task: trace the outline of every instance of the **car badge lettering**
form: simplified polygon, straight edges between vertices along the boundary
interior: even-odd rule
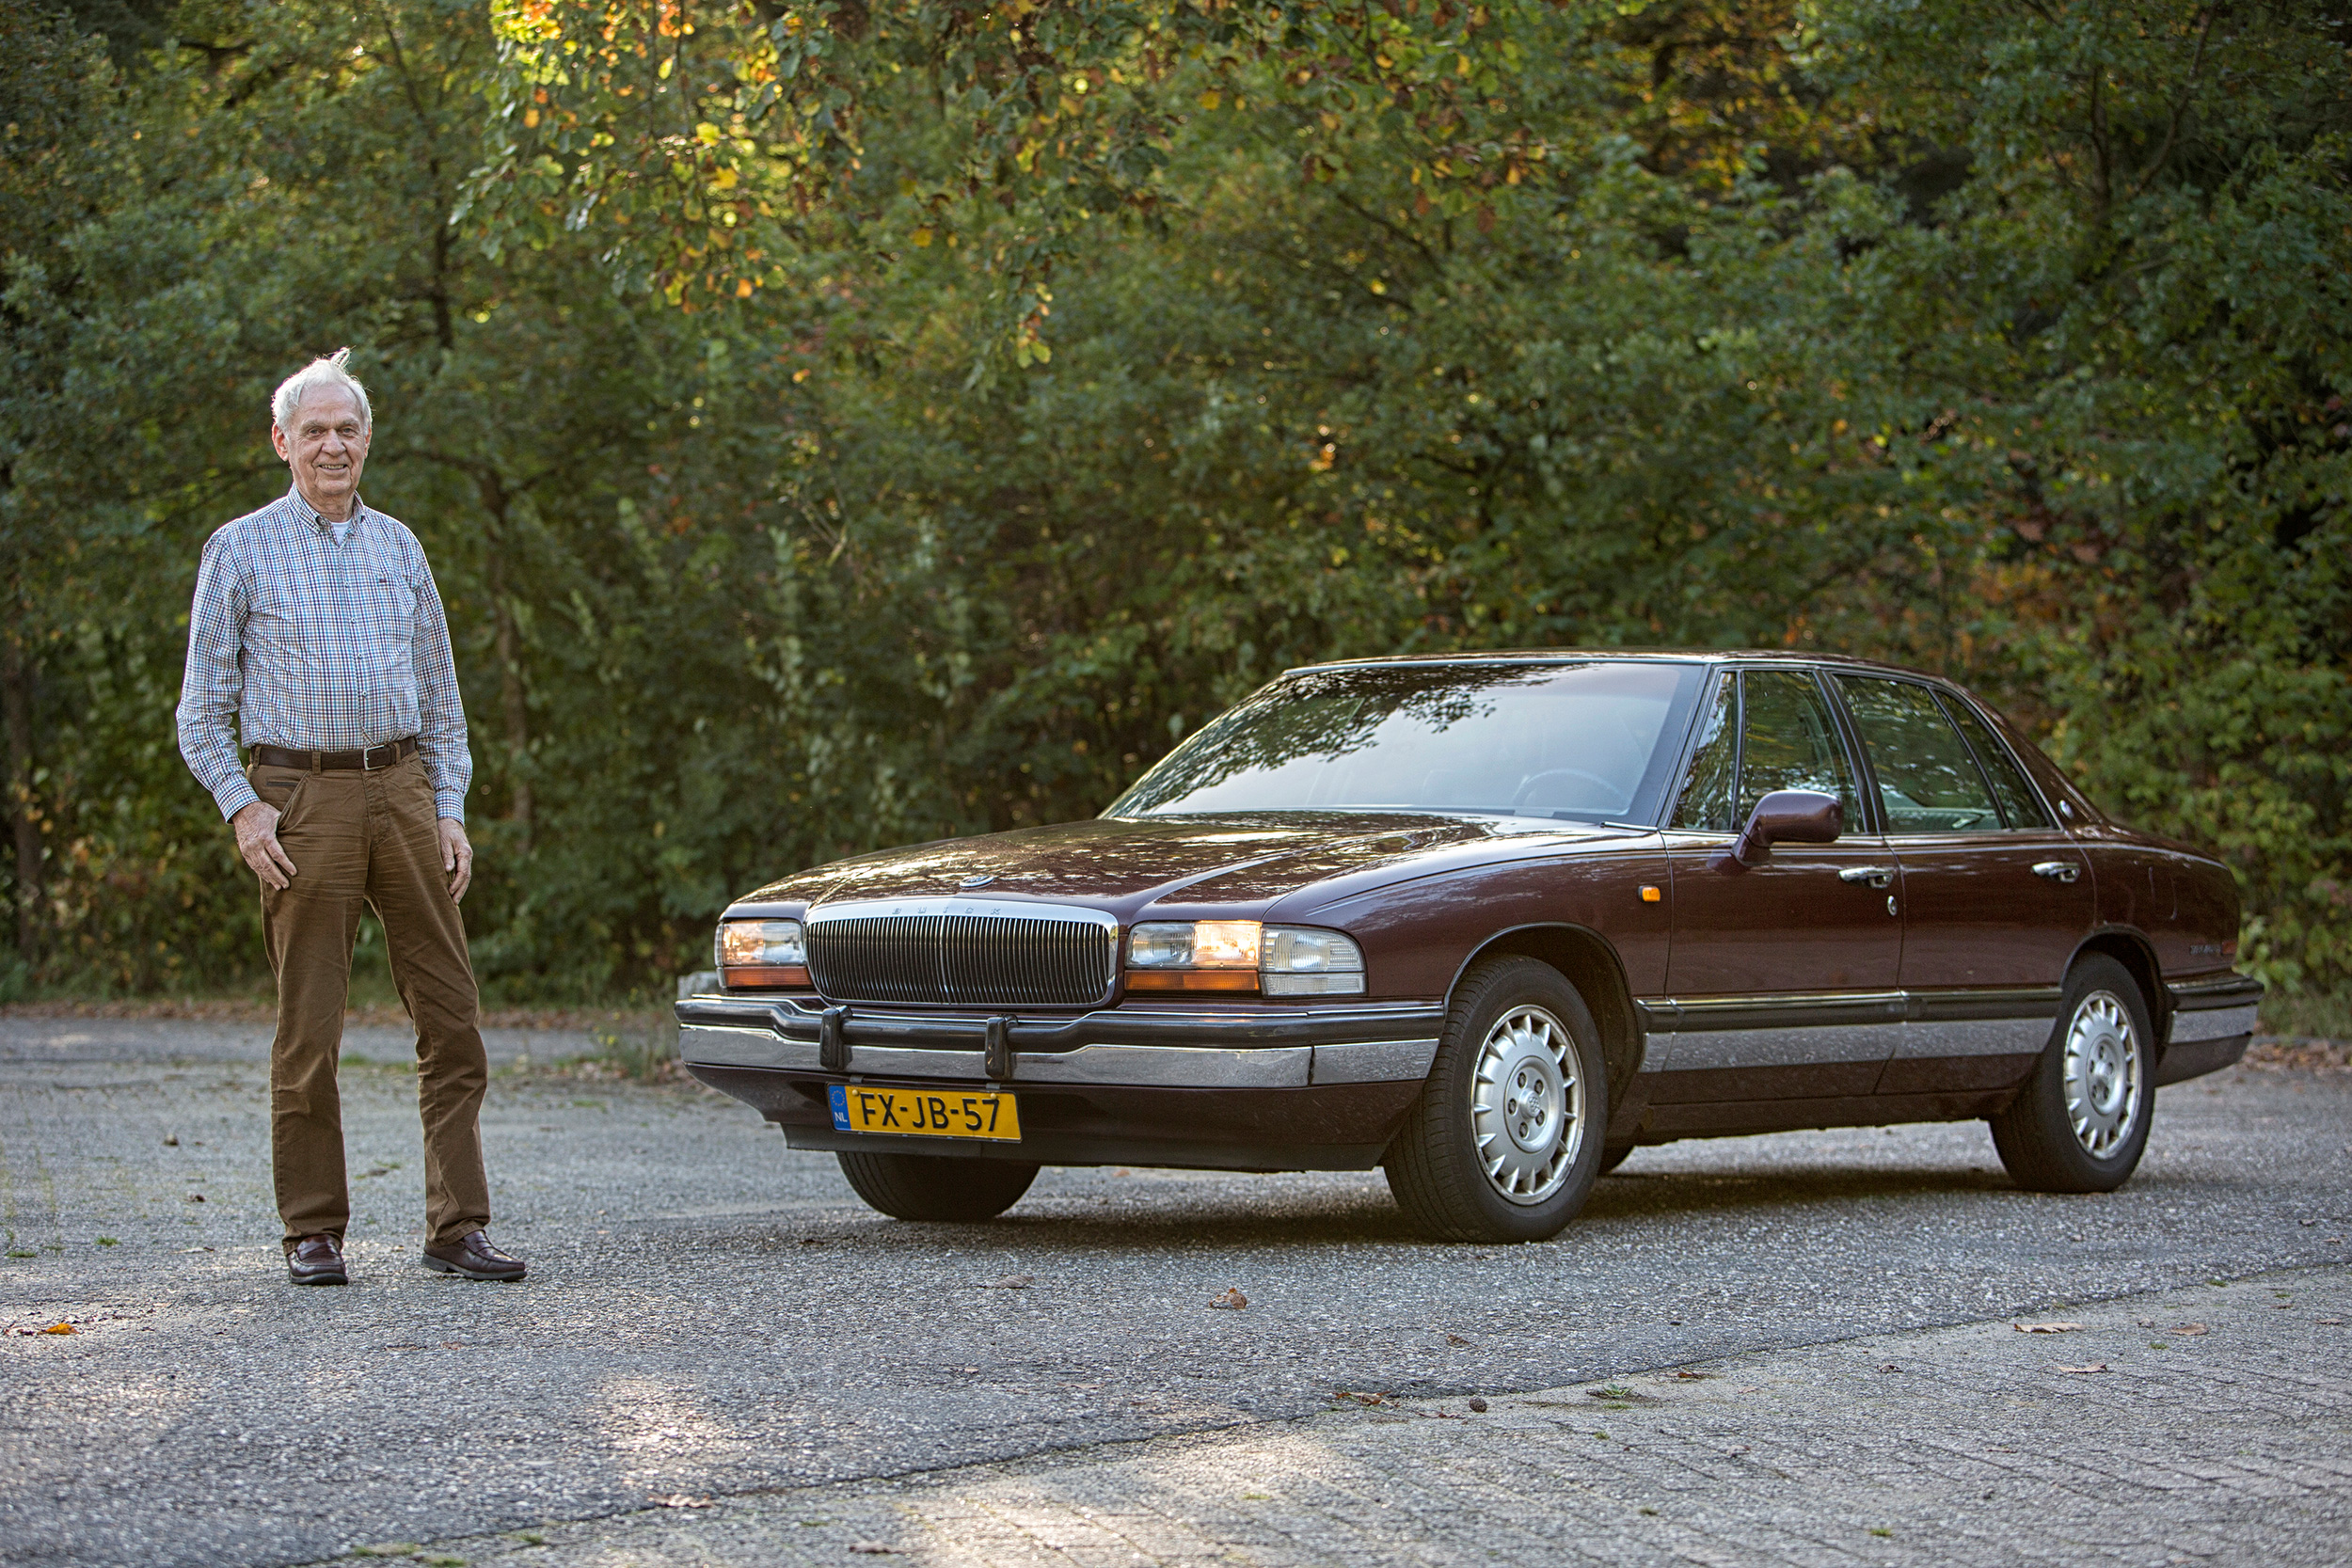
[[[976,874],[962,878],[958,885],[961,890],[973,890],[984,887],[993,882],[996,879],[994,874]]]

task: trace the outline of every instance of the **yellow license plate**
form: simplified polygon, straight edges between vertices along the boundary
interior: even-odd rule
[[[897,1135],[958,1138],[1017,1142],[1021,1139],[1016,1097],[1009,1092],[920,1091],[835,1085],[828,1085],[834,1124],[837,1131]]]

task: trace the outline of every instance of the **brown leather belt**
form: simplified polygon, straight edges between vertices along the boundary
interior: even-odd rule
[[[263,766],[309,770],[351,770],[373,771],[387,768],[418,752],[418,741],[412,736],[367,749],[329,752],[305,751],[258,744],[249,749],[252,761]]]

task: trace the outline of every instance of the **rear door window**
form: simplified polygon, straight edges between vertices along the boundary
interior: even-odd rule
[[[1841,674],[1836,680],[1858,727],[1876,780],[1887,832],[1897,835],[1999,831],[2006,825],[1985,777],[1967,744],[1928,688],[1905,681]]]
[[[2040,799],[2005,747],[1966,703],[1945,694],[1942,701],[1963,733],[1986,773],[2010,831],[2042,831],[2055,827]]]

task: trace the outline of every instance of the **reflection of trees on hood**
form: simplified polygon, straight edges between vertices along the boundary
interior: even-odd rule
[[[1146,812],[1246,772],[1271,769],[1312,755],[1334,759],[1360,751],[1390,718],[1405,714],[1429,732],[1442,732],[1469,719],[1492,717],[1496,708],[1486,695],[1499,688],[1546,686],[1573,665],[1472,667],[1450,666],[1309,671],[1279,680],[1200,732],[1164,761],[1119,805],[1121,816]]]

